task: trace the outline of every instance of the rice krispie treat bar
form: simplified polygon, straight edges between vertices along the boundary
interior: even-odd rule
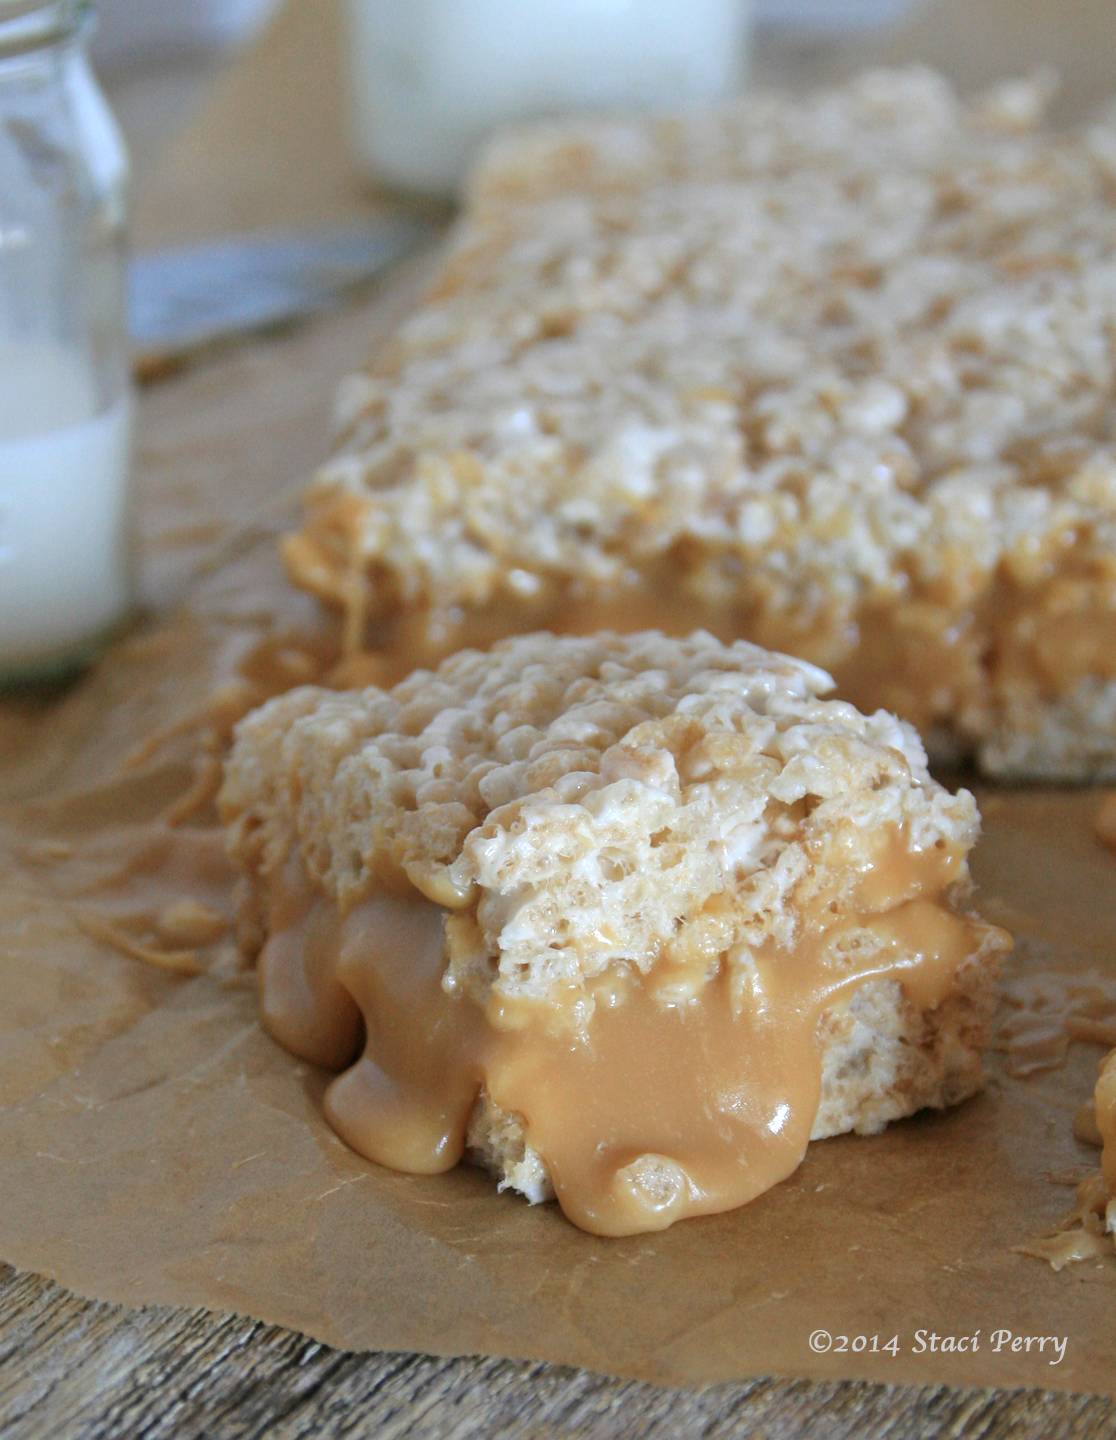
[[[934,73],[869,73],[847,87],[801,99],[758,93],[730,109],[676,119],[572,120],[498,142],[474,177],[464,220],[430,295],[366,372],[346,381],[338,398],[338,448],[308,490],[303,530],[287,539],[284,556],[292,581],[346,611],[350,646],[377,654],[390,678],[463,646],[543,627],[571,633],[656,626],[680,635],[697,626],[800,655],[833,671],[841,694],[868,712],[881,705],[913,721],[931,746],[974,753],[990,774],[1082,778],[1116,775],[1116,475],[1112,399],[1116,373],[1116,114],[1073,135],[1042,131],[1043,87],[1016,83],[967,106]]]
[[[391,689],[341,693],[306,686],[271,701],[239,724],[220,802],[234,859],[246,876],[240,934],[259,959],[264,1025],[294,1054],[341,1071],[325,1096],[329,1122],[361,1154],[406,1172],[440,1172],[468,1154],[534,1202],[555,1195],[572,1221],[599,1234],[633,1233],[741,1204],[795,1170],[811,1138],[875,1130],[924,1106],[945,1107],[980,1089],[999,957],[1009,938],[965,910],[978,817],[971,794],[951,795],[928,776],[923,748],[909,724],[820,697],[832,682],[808,664],[698,632],[684,641],[652,633],[567,638],[538,633],[501,642],[489,653],[463,652]]]

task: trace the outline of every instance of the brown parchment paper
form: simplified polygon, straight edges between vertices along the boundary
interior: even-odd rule
[[[468,1167],[436,1179],[393,1175],[351,1155],[320,1119],[324,1076],[288,1057],[259,1031],[252,988],[225,953],[209,975],[178,979],[124,956],[78,927],[83,906],[113,916],[189,890],[228,910],[228,877],[203,823],[169,833],[161,818],[191,782],[191,737],[182,736],[129,770],[122,761],[154,734],[187,718],[261,636],[318,625],[314,610],[286,589],[274,557],[274,536],[288,515],[283,498],[321,454],[330,391],[407,299],[404,282],[371,307],[213,362],[143,397],[139,445],[145,620],[87,680],[63,694],[0,701],[0,1259],[48,1275],[82,1294],[118,1302],[212,1306],[291,1326],[336,1346],[536,1357],[679,1385],[769,1373],[930,1383],[1029,1385],[1116,1393],[1116,1262],[1050,1267],[1010,1251],[1066,1212],[1073,1193],[1047,1180],[1051,1171],[1094,1168],[1096,1155],[1072,1139],[1072,1115],[1091,1091],[1100,1049],[1074,1044],[1066,1067],[1013,1080],[993,1054],[988,1092],[948,1114],[917,1117],[870,1139],[846,1137],[814,1145],[797,1174],[744,1209],[628,1241],[581,1234],[552,1206],[531,1208]],[[1021,937],[1015,971],[1116,974],[1116,857],[1097,846],[1090,825],[1099,797],[1087,791],[981,789],[987,829],[973,864],[986,913]],[[1093,89],[1111,0],[1045,6],[1038,0],[944,0],[915,12],[912,32],[942,65],[995,72],[1033,60],[1021,37],[1050,35],[1064,69],[1073,46]],[[225,136],[238,115],[261,115],[286,139],[259,156],[265,170],[312,171],[281,101],[296,76],[233,72],[200,133]],[[305,25],[313,12],[333,17],[333,0],[301,0],[284,17],[283,63],[333,64]],[[1066,1340],[1064,1360],[1051,1366],[1052,1351],[992,1351],[995,1331]],[[170,158],[149,230],[173,239],[176,157]],[[198,194],[207,150],[193,139],[176,156]],[[980,1332],[976,1352],[929,1350],[930,1338]],[[336,83],[315,71],[314,94],[335,106]],[[834,1339],[827,1354],[810,1350],[809,1335],[823,1329]],[[909,58],[910,48],[881,39],[880,58]],[[205,189],[214,226],[223,223],[219,193]],[[245,159],[221,161],[241,186]]]
[[[768,1373],[1116,1390],[1116,1264],[1071,1266],[1061,1273],[1009,1250],[1066,1210],[1070,1192],[1046,1181],[1049,1170],[1093,1161],[1071,1137],[1073,1112],[1088,1093],[1099,1050],[1074,1045],[1067,1068],[1017,1081],[1000,1072],[985,1095],[949,1114],[915,1118],[871,1139],[845,1138],[814,1145],[797,1175],[744,1209],[631,1240],[605,1241],[576,1231],[554,1206],[530,1208],[467,1167],[431,1180],[392,1174],[357,1159],[326,1128],[318,1107],[326,1077],[285,1055],[257,1026],[252,989],[232,979],[167,977],[87,937],[72,922],[72,904],[184,887],[222,905],[221,863],[200,827],[178,832],[173,872],[111,877],[133,854],[150,854],[159,814],[188,779],[182,762],[164,760],[122,778],[112,763],[120,745],[147,732],[179,659],[189,659],[198,685],[233,642],[227,606],[241,592],[257,611],[277,577],[266,540],[219,573],[191,610],[121,646],[95,678],[40,722],[63,761],[47,790],[7,805],[0,916],[0,1257],[93,1296],[130,1303],[167,1302],[230,1309],[293,1327],[337,1346],[532,1356],[676,1384]],[[1018,968],[1110,971],[1116,857],[1099,850],[1090,830],[1096,798],[1087,792],[989,792],[987,833],[976,862],[986,908],[1026,939]],[[899,1353],[812,1354],[807,1338],[814,1331],[899,1340]],[[986,1348],[992,1331],[1067,1337],[1064,1361]],[[956,1336],[980,1331],[986,1345],[974,1355],[916,1353],[918,1329]],[[35,751],[7,773],[9,789],[35,764]]]
[[[64,697],[0,706],[0,866],[0,1258],[98,1298],[227,1308],[304,1331],[335,1346],[535,1357],[670,1383],[695,1383],[772,1372],[930,1383],[1030,1384],[1116,1393],[1116,1262],[1073,1265],[1060,1273],[1010,1250],[1067,1210],[1072,1192],[1047,1181],[1052,1170],[1095,1165],[1095,1154],[1072,1139],[1073,1113],[1089,1093],[1101,1050],[1075,1044],[1066,1067],[1016,1081],[998,1063],[988,1093],[948,1114],[917,1117],[871,1139],[848,1137],[813,1145],[799,1173],[746,1208],[630,1240],[603,1240],[580,1233],[552,1206],[530,1208],[467,1167],[436,1179],[399,1176],[359,1160],[325,1126],[318,1108],[326,1077],[283,1053],[257,1026],[253,985],[220,953],[213,974],[184,979],[157,972],[82,932],[74,917],[91,904],[109,915],[186,891],[228,910],[228,880],[213,833],[197,822],[171,832],[159,818],[190,783],[190,737],[180,738],[131,771],[121,761],[139,743],[190,713],[262,634],[315,627],[315,613],[285,587],[273,551],[284,505],[260,506],[250,465],[216,486],[227,508],[238,488],[253,521],[206,555],[186,603],[120,642],[96,673]],[[1116,857],[1097,845],[1090,826],[1099,798],[1090,791],[982,790],[987,830],[975,860],[984,909],[1022,938],[1015,970],[1114,973]],[[257,358],[259,444],[282,474],[284,432],[272,409],[288,370],[333,338],[335,364],[362,326],[358,316]],[[236,360],[193,378],[191,422],[202,426],[242,378]],[[993,1330],[1066,1339],[1064,1360],[1046,1354],[990,1350]],[[899,1352],[812,1353],[807,1338],[818,1329],[883,1346],[897,1335]],[[982,1337],[976,1354],[919,1350],[919,1332]],[[184,505],[181,489],[168,484],[147,499],[152,531],[161,507]],[[198,484],[191,514],[216,503]]]

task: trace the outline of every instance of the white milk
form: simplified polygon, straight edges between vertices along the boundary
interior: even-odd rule
[[[678,109],[731,96],[741,83],[752,0],[348,0],[352,135],[358,159],[374,174],[407,188],[434,193],[452,193],[483,135],[500,122],[579,109],[628,108]]]
[[[0,673],[34,669],[75,656],[126,613],[131,600],[129,459],[132,407],[127,395],[107,412],[97,414],[92,380],[78,355],[49,342],[0,341]]]

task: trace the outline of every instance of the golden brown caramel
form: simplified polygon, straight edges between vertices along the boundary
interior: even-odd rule
[[[335,1130],[359,1153],[393,1168],[421,1174],[447,1170],[463,1156],[469,1121],[482,1086],[499,1109],[522,1118],[528,1142],[543,1159],[564,1212],[594,1234],[620,1235],[664,1228],[682,1217],[725,1210],[746,1202],[794,1171],[806,1150],[822,1090],[818,1023],[869,979],[897,979],[916,1006],[932,1010],[952,991],[960,970],[980,947],[990,927],[950,910],[941,897],[964,861],[949,845],[913,852],[902,834],[886,833],[853,888],[854,906],[838,906],[825,886],[813,895],[794,949],[723,956],[711,973],[688,975],[664,953],[645,976],[623,964],[580,987],[552,991],[544,1001],[508,998],[495,986],[484,1003],[446,987],[446,912],[426,899],[378,895],[340,918],[333,903],[310,887],[296,858],[272,884],[271,935],[261,958],[264,1024],[281,1043],[309,1061],[345,1070],[326,1093],[326,1113]],[[356,1060],[363,1015],[364,1051]]]

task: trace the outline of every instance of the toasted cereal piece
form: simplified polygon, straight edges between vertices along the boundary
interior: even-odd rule
[[[809,664],[699,632],[684,640],[651,633],[565,638],[538,633],[457,655],[385,692],[302,689],[273,700],[240,723],[219,802],[233,858],[247,879],[246,910],[259,937],[263,1023],[300,1057],[342,1070],[325,1097],[329,1122],[360,1153],[399,1170],[437,1173],[469,1154],[534,1202],[554,1194],[571,1220],[598,1234],[628,1234],[741,1204],[795,1170],[811,1137],[875,1130],[924,1106],[949,1106],[980,1089],[998,959],[1009,939],[968,912],[968,856],[980,826],[973,796],[937,785],[911,725],[821,697],[833,682]]]
[[[499,140],[475,174],[464,219],[427,299],[367,369],[340,389],[337,449],[308,488],[303,527],[284,544],[290,578],[348,613],[348,637],[382,655],[396,676],[460,648],[543,627],[575,633],[657,626],[676,635],[700,627],[802,656],[834,673],[841,694],[867,712],[882,706],[910,719],[942,754],[974,754],[990,774],[1079,779],[1116,776],[1116,457],[1110,420],[1116,369],[1116,207],[1116,112],[1074,134],[1040,129],[1045,87],[1018,83],[967,106],[932,72],[867,73],[843,88],[800,98],[756,92],[728,109],[676,118],[571,119]]]

